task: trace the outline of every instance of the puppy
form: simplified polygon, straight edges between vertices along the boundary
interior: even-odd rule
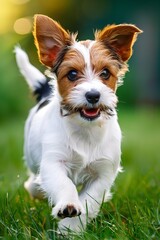
[[[37,105],[32,109],[26,122],[25,131],[24,156],[28,167],[30,171],[30,177],[25,183],[25,187],[33,198],[47,197],[52,208],[52,215],[56,218],[61,219],[58,226],[60,231],[64,232],[68,229],[78,232],[84,229],[87,223],[97,215],[102,201],[106,201],[111,198],[110,190],[118,173],[121,169],[120,165],[121,153],[121,131],[118,123],[116,110],[117,102],[116,90],[124,75],[128,69],[127,61],[132,56],[132,47],[137,38],[141,30],[135,26],[130,24],[111,25],[106,27],[101,31],[95,31],[95,40],[76,41],[77,34],[72,34],[62,28],[60,24],[46,16],[42,15],[36,15],[34,19],[34,37],[40,61],[50,69],[50,75],[52,79],[50,81],[41,73],[36,68],[30,64],[26,53],[18,47],[15,48],[17,63],[21,72],[24,76],[33,92],[37,97]]]

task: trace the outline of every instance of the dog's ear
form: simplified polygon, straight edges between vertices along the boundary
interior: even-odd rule
[[[121,24],[119,25],[113,25],[107,26],[101,31],[96,32],[95,35],[95,39],[98,40],[102,41],[106,46],[109,46],[110,45],[120,56],[123,61],[126,61],[131,57],[132,53],[132,47],[136,40],[137,39],[137,35],[142,32],[140,29],[135,26],[131,24]]]
[[[47,66],[52,67],[53,67],[54,62],[56,59],[58,54],[65,45],[66,45],[70,38],[70,34],[63,29],[60,24],[48,17],[44,15],[43,15],[38,14],[34,16],[34,29],[33,33],[35,41],[35,44],[38,50],[38,53],[40,61]]]

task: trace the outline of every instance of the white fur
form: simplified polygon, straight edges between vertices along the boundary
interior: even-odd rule
[[[101,204],[103,200],[107,201],[111,197],[110,190],[120,169],[121,147],[121,132],[117,120],[117,116],[115,108],[117,100],[116,95],[106,86],[95,77],[91,81],[82,83],[76,86],[71,93],[69,100],[72,105],[83,105],[86,101],[84,94],[92,88],[97,89],[101,94],[100,102],[114,109],[114,116],[107,118],[103,112],[99,118],[91,122],[83,119],[78,113],[62,118],[60,111],[60,97],[55,84],[55,93],[48,105],[37,111],[38,105],[32,109],[27,120],[25,130],[25,144],[24,149],[26,162],[29,168],[32,173],[25,186],[33,197],[39,197],[40,187],[49,200],[51,205],[54,205],[52,212],[53,216],[57,217],[58,213],[64,210],[68,205],[72,205],[77,210],[77,214],[82,213],[80,217],[66,218],[59,222],[59,230],[64,232],[66,227],[76,231],[81,231],[89,221],[97,215]],[[78,193],[76,186],[83,185],[82,190]],[[24,69],[29,69],[28,62],[25,62]],[[85,54],[85,59],[88,59]],[[90,64],[87,66],[90,68]],[[34,181],[38,178],[38,181]]]
[[[33,90],[34,90],[38,87],[40,82],[42,83],[46,81],[46,77],[36,68],[32,65],[30,63],[27,54],[18,46],[16,46],[14,50],[16,57],[16,61],[18,66],[21,73],[28,83],[29,87]]]

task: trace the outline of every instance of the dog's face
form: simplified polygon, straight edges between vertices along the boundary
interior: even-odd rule
[[[58,89],[61,99],[61,112],[63,116],[67,116],[71,115],[72,118],[80,119],[80,121],[103,121],[107,117],[113,114],[115,108],[117,103],[117,98],[115,94],[118,82],[122,79],[127,69],[127,60],[132,56],[132,47],[137,37],[137,34],[142,31],[133,25],[127,24],[106,26],[102,31],[95,32],[95,40],[76,41],[76,35],[71,34],[63,29],[58,23],[47,17],[42,15],[36,15],[35,20],[35,28],[34,32],[35,42],[38,49],[39,56],[42,63],[51,68],[51,70],[55,72],[57,76]]]
[[[66,114],[73,113],[77,113],[73,115],[83,119],[91,121],[96,120],[101,120],[111,114],[117,103],[117,99],[115,93],[116,86],[118,77],[120,73],[120,66],[118,65],[117,56],[112,56],[110,51],[104,47],[102,43],[95,41],[91,41],[77,42],[75,41],[68,49],[57,71],[59,92],[62,98],[62,109]]]

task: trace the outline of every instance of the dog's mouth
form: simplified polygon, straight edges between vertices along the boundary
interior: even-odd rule
[[[69,116],[73,114],[79,113],[79,114],[82,118],[86,120],[91,121],[98,119],[101,115],[103,113],[104,113],[106,117],[110,117],[114,115],[114,110],[109,107],[106,106],[92,107],[91,108],[87,107],[72,108],[70,105],[62,105],[61,108],[61,115],[64,117]]]
[[[81,118],[82,117],[83,118],[91,121],[97,119],[100,115],[101,112],[99,108],[83,108],[79,110]]]

